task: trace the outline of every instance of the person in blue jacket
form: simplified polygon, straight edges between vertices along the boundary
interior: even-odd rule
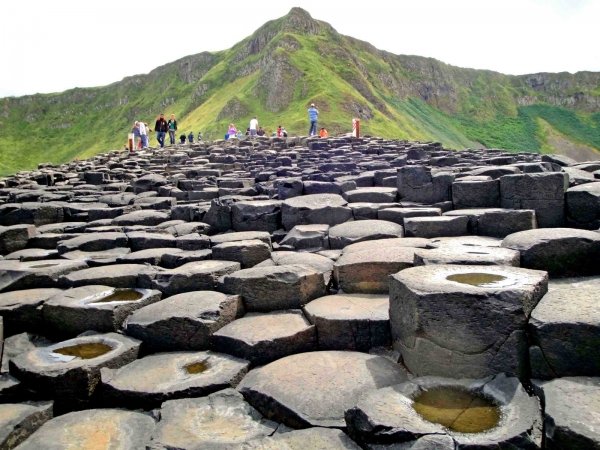
[[[317,134],[317,124],[319,112],[314,103],[311,103],[310,108],[308,108],[308,115],[310,123],[309,136],[313,136]]]

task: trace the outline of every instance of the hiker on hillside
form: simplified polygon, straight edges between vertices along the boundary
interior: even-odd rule
[[[180,140],[180,144],[185,144],[186,140],[186,136],[185,134],[181,134],[179,138]]]
[[[171,117],[167,124],[168,124],[168,129],[170,141],[170,145],[174,145],[176,141],[176,136],[175,134],[178,128],[177,127],[177,122],[174,114],[171,114]]]
[[[250,120],[249,127],[249,135],[251,136],[255,136],[257,135],[258,123],[256,116],[255,116]]]
[[[160,148],[164,148],[165,137],[168,130],[168,124],[164,117],[164,114],[160,114],[160,115],[155,124],[155,128],[156,136],[157,140],[160,145]]]
[[[257,132],[257,135],[260,136],[264,136],[265,134],[265,132],[263,128],[261,127],[260,126]]]
[[[313,136],[317,134],[317,122],[319,113],[314,103],[311,103],[310,108],[308,108],[308,115],[310,123],[309,136]]]
[[[189,132],[187,139],[188,137],[188,143],[190,144],[194,143],[194,136],[192,131],[190,131],[190,134]]]
[[[327,138],[328,136],[328,131],[323,127],[322,127],[319,132],[319,137],[322,138]]]
[[[276,132],[276,137],[278,137],[278,138],[282,137],[282,126],[280,125],[278,125]]]

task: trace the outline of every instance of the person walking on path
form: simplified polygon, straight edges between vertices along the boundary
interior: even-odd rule
[[[170,141],[170,144],[173,145],[176,143],[176,134],[175,134],[178,128],[177,127],[177,122],[174,114],[171,114],[170,120],[168,122],[168,129]]]
[[[310,123],[309,136],[313,136],[317,134],[317,124],[319,112],[314,103],[311,103],[310,108],[308,108],[308,115]]]
[[[155,124],[155,128],[156,136],[158,142],[160,146],[160,148],[164,148],[165,137],[168,130],[168,123],[164,118],[164,114],[160,114],[160,115]]]
[[[255,116],[250,120],[249,127],[249,135],[251,136],[255,136],[257,135],[258,123],[256,116]]]

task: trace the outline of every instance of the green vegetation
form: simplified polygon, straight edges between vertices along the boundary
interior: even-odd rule
[[[308,126],[306,112],[309,102],[316,102],[320,111],[320,125],[327,127],[331,134],[350,132],[352,117],[360,117],[362,133],[404,139],[441,141],[447,147],[458,149],[483,146],[520,151],[560,151],[564,147],[584,148],[591,153],[600,150],[600,113],[594,110],[600,90],[600,73],[583,72],[573,75],[565,73],[510,76],[488,71],[457,68],[430,58],[390,54],[376,49],[367,43],[339,34],[326,23],[313,20],[305,11],[294,7],[287,16],[267,23],[252,35],[226,51],[193,55],[158,68],[148,74],[129,77],[105,87],[71,90],[61,93],[0,99],[0,176],[35,167],[41,162],[60,163],[123,147],[134,120],[144,120],[153,128],[155,119],[160,112],[176,114],[181,132],[202,131],[206,139],[221,139],[230,121],[243,131],[254,114],[269,133],[281,124],[292,134],[305,135]],[[157,143],[151,134],[151,144]]]

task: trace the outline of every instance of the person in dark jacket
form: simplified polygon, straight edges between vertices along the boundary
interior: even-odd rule
[[[168,124],[164,117],[164,114],[160,114],[160,115],[155,124],[155,129],[157,140],[161,148],[164,148],[165,137],[168,130]]]
[[[180,144],[185,144],[186,140],[186,136],[185,134],[181,134],[179,140],[180,138]]]
[[[189,132],[187,139],[188,137],[188,143],[190,144],[194,143],[194,136],[192,131],[190,131],[190,134]]]

